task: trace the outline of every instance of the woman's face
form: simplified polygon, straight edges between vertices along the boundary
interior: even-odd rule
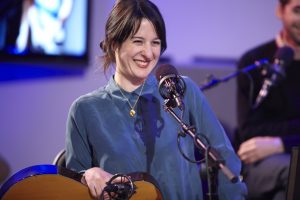
[[[161,41],[158,37],[156,33],[155,29],[152,23],[146,19],[143,19],[138,30],[136,34],[131,37],[127,38],[115,52],[116,62],[116,72],[115,77],[118,83],[130,83],[134,85],[138,85],[142,84],[154,68],[159,60],[161,49]]]

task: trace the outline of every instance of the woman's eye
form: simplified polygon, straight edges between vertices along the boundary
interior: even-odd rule
[[[133,43],[140,44],[142,44],[142,41],[140,40],[134,40]]]
[[[162,44],[161,43],[160,41],[153,41],[153,44],[158,45]]]

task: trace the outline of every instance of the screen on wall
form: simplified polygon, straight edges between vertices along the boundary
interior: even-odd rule
[[[23,62],[47,64],[56,63],[60,64],[77,63],[86,64],[88,60],[88,34],[89,12],[89,0],[6,0],[2,0],[0,4],[0,61],[9,62]]]

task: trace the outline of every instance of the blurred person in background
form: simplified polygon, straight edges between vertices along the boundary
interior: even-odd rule
[[[300,0],[280,0],[276,9],[276,14],[282,23],[282,29],[273,40],[265,43],[250,50],[243,55],[239,61],[238,68],[242,69],[261,59],[268,59],[271,63],[269,66],[275,62],[276,53],[283,47],[290,47],[294,53],[291,58],[291,62],[283,64],[283,68],[285,76],[270,88],[267,95],[259,105],[256,105],[256,99],[267,77],[269,79],[273,72],[267,74],[264,68],[258,68],[238,77],[237,82],[238,89],[237,93],[238,111],[238,133],[236,134],[235,145],[238,154],[243,163],[243,171],[244,179],[248,187],[249,195],[248,200],[284,200],[286,196],[290,159],[291,147],[300,145],[300,81],[299,77],[300,73]]]

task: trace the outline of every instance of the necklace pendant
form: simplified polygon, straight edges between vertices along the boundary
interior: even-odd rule
[[[136,113],[135,110],[131,109],[129,114],[130,114],[131,117],[134,117]]]

